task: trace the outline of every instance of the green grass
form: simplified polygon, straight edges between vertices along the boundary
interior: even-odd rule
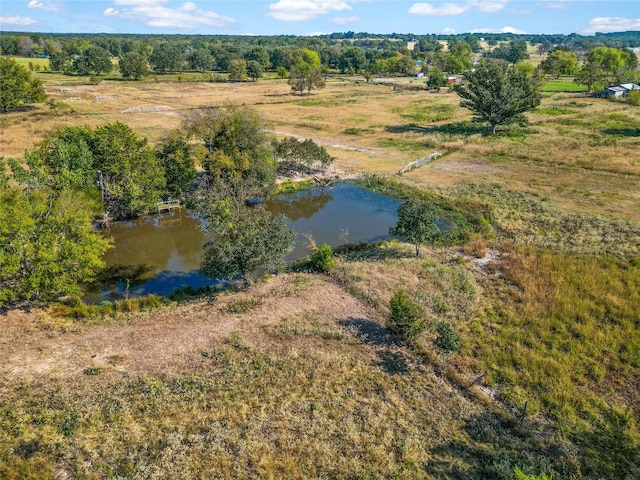
[[[15,61],[20,65],[25,66],[28,70],[30,63],[34,68],[34,70],[41,71],[47,70],[50,66],[48,58],[39,58],[17,57],[8,57]]]
[[[542,86],[542,92],[586,92],[588,86],[567,81],[547,81]]]
[[[457,106],[449,104],[431,104],[427,103],[423,104],[413,105],[405,108],[399,107],[395,107],[391,109],[392,113],[397,113],[401,118],[410,120],[416,122],[437,122],[447,120],[453,118],[453,114],[457,108]]]

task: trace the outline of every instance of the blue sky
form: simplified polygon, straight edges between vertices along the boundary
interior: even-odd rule
[[[597,1],[593,0],[458,0],[436,1],[374,0],[147,0],[72,1],[57,0],[0,0],[0,30],[5,31],[73,32],[96,33],[166,33],[274,35],[279,34],[304,35],[347,31],[381,33],[447,33],[490,32],[588,34],[617,31],[640,30],[640,0]]]

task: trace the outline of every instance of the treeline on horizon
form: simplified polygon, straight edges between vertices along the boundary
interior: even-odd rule
[[[469,33],[451,34],[403,34],[399,33],[381,34],[362,32],[357,33],[349,31],[316,36],[274,35],[251,36],[245,35],[146,34],[69,33],[11,32],[0,32],[0,53],[4,55],[26,55],[24,41],[25,36],[31,39],[31,47],[36,46],[33,56],[47,55],[62,48],[67,48],[75,43],[89,42],[106,50],[113,56],[118,56],[129,51],[134,51],[140,44],[155,45],[168,41],[196,45],[204,43],[223,43],[227,46],[247,47],[260,46],[268,48],[311,48],[316,50],[323,47],[340,46],[347,42],[349,46],[382,51],[387,50],[396,51],[401,48],[409,41],[449,41],[458,42],[473,38],[486,40],[491,46],[498,42],[525,41],[534,44],[546,44],[566,46],[575,51],[587,51],[598,46],[617,48],[631,48],[640,47],[640,31],[597,33],[591,37],[574,33],[568,35],[562,34]]]

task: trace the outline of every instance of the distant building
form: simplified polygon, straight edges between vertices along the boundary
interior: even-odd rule
[[[455,84],[461,82],[461,78],[453,76],[447,78],[449,84]]]
[[[632,83],[627,83],[616,86],[612,86],[604,89],[596,94],[596,96],[601,98],[618,97],[623,97],[627,95],[630,91],[635,90],[640,90],[640,85]]]
[[[413,51],[414,50],[417,43],[416,41],[408,41],[407,44],[407,48],[409,51]]]

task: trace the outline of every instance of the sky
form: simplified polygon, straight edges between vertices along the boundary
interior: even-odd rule
[[[0,30],[63,33],[137,33],[152,34],[315,35],[336,32],[439,34],[479,32],[548,33],[592,35],[596,32],[640,31],[640,0],[458,0],[436,1],[374,0],[195,0],[191,1],[157,0],[19,0],[0,0]]]

